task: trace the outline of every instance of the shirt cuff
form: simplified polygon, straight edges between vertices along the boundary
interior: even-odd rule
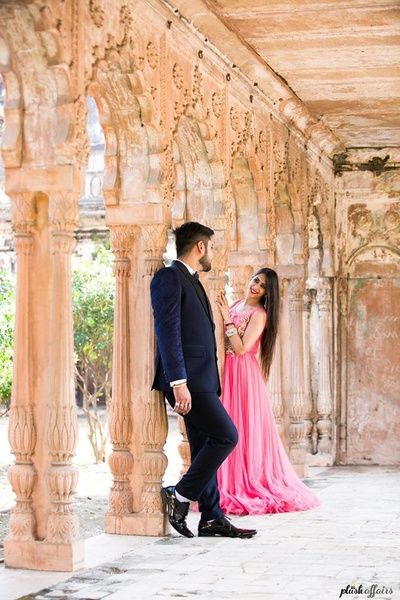
[[[185,379],[179,379],[181,380],[177,380],[170,382],[170,386],[173,387],[174,385],[186,383],[187,380]]]

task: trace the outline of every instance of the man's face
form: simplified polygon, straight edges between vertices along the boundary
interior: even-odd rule
[[[203,269],[203,271],[207,272],[211,270],[212,266],[213,250],[213,241],[211,238],[204,247],[205,248],[205,252],[201,258],[200,257],[199,262]]]

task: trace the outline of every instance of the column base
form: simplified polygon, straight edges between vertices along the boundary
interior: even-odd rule
[[[84,540],[77,540],[69,544],[53,544],[42,541],[31,540],[25,541],[6,539],[4,543],[4,557],[6,567],[15,568],[45,571],[55,571],[70,572],[84,567]]]
[[[140,513],[133,513],[128,515],[118,516],[107,513],[105,517],[105,532],[110,534],[148,536],[164,537],[170,533],[170,526],[165,514],[152,514]]]

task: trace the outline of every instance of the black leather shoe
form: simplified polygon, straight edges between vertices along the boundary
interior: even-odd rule
[[[198,533],[199,537],[220,537],[243,538],[250,538],[257,534],[257,530],[251,529],[242,529],[234,526],[226,516],[219,517],[221,518],[208,521],[200,522],[198,528]]]
[[[186,519],[189,509],[189,502],[181,502],[176,498],[174,493],[175,489],[174,486],[169,486],[165,488],[162,488],[161,493],[162,499],[168,515],[169,522],[176,531],[182,535],[189,538],[194,537],[194,535],[187,526]]]

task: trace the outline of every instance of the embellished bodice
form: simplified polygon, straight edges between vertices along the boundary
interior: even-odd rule
[[[242,302],[242,300],[238,300],[230,307],[229,312],[231,320],[234,324],[238,331],[239,336],[242,338],[244,334],[252,315],[256,312],[264,309],[256,307],[243,310],[238,310],[238,308]],[[261,334],[252,347],[249,352],[253,354],[257,354],[259,350],[261,339]],[[226,343],[226,353],[234,354],[229,338],[225,337]]]

